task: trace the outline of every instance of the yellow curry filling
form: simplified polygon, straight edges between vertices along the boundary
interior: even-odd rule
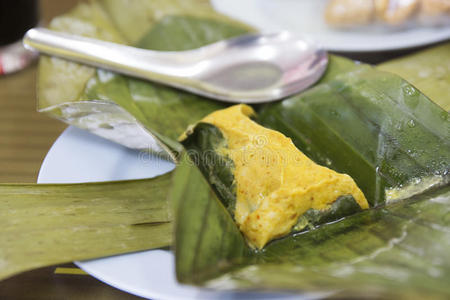
[[[253,108],[246,105],[236,105],[225,109],[213,112],[201,121],[218,127],[227,141],[227,147],[217,150],[232,159],[235,165],[234,174],[236,189],[235,221],[251,245],[260,249],[271,240],[288,234],[296,223],[299,217],[310,208],[320,210],[328,208],[339,197],[345,195],[352,195],[361,208],[365,209],[369,207],[368,203],[364,195],[350,176],[338,173],[325,167],[316,164],[295,147],[290,139],[279,132],[262,127],[248,117],[254,114]]]

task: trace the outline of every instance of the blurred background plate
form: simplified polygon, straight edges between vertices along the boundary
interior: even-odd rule
[[[362,30],[344,31],[334,30],[327,26],[324,20],[323,13],[327,0],[225,0],[211,0],[217,11],[252,25],[261,30],[270,32],[282,30],[287,30],[307,36],[317,41],[328,50],[340,52],[357,52],[380,51],[397,50],[422,46],[450,39],[450,26],[444,27],[419,27],[402,30]]]

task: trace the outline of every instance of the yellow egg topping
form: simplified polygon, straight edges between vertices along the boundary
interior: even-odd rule
[[[270,240],[281,237],[289,233],[301,215],[309,209],[327,209],[338,197],[351,194],[362,209],[370,207],[364,195],[350,176],[338,173],[325,167],[316,164],[295,147],[291,140],[279,132],[262,127],[248,117],[254,114],[253,108],[246,105],[236,105],[225,109],[213,112],[201,121],[219,127],[227,142],[227,147],[218,150],[233,160],[235,168],[233,172],[236,185],[235,221],[251,245],[257,248],[262,248]]]

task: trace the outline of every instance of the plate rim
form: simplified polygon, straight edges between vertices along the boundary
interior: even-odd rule
[[[442,27],[424,26],[410,29],[406,31],[400,31],[395,33],[399,37],[388,43],[377,43],[373,42],[369,44],[362,43],[357,46],[348,46],[344,43],[338,44],[335,42],[329,43],[326,41],[320,41],[320,38],[314,37],[314,34],[308,33],[303,33],[295,30],[292,32],[305,35],[315,40],[328,51],[344,53],[360,53],[379,52],[398,51],[417,48],[445,41],[450,39],[450,26],[443,25]],[[224,6],[234,6],[239,0],[230,0],[226,1],[220,0],[210,0],[212,5],[216,11],[227,16],[248,24],[263,32],[267,31],[259,25],[253,20],[245,20],[241,17],[231,14],[222,10]],[[423,32],[419,39],[416,38],[398,43],[398,39],[409,31],[409,34],[417,32],[423,30],[427,30],[431,32]],[[245,3],[240,2],[241,6],[255,10],[258,0],[246,0]],[[354,34],[362,34],[362,31],[355,31]]]

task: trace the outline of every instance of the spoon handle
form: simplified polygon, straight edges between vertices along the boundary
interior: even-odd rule
[[[178,52],[167,52],[146,50],[114,43],[58,32],[42,28],[35,28],[29,30],[24,37],[23,42],[26,47],[37,50],[43,53],[98,67],[133,76],[160,82],[175,81],[174,85],[189,72],[186,61],[186,53]],[[182,80],[186,81],[187,77]]]
[[[258,103],[274,101],[302,91],[316,82],[325,72],[328,61],[326,52],[309,40],[292,35],[288,32],[251,34],[220,41],[195,49],[183,51],[153,51],[49,30],[41,28],[29,30],[23,40],[25,46],[47,54],[63,58],[164,84],[210,98],[235,103]]]

